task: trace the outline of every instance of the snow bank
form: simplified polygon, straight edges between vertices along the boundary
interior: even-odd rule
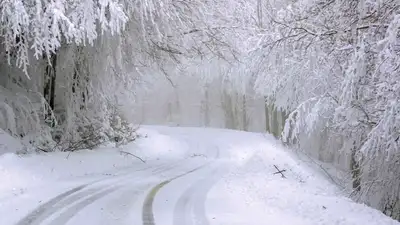
[[[217,158],[221,160],[228,160],[233,163],[242,164],[251,158],[255,153],[268,147],[268,140],[273,140],[272,136],[259,133],[255,133],[233,130],[213,128],[181,127],[149,126],[144,126],[144,130],[152,134],[156,134],[162,137],[164,134],[168,140],[173,140],[172,143],[179,142],[174,149],[176,155],[179,151],[181,155],[191,156],[192,155],[203,155],[209,158]]]
[[[261,134],[218,129],[151,127],[144,126],[139,131],[142,137],[126,146],[118,148],[109,146],[93,151],[86,150],[72,153],[60,153],[21,155],[8,153],[0,156],[0,202],[10,202],[17,195],[35,202],[34,194],[39,193],[45,196],[51,196],[47,191],[60,193],[80,183],[84,183],[117,173],[126,168],[133,169],[148,167],[173,162],[177,159],[189,160],[193,157],[201,156],[212,161],[217,165],[224,165],[220,171],[232,170],[216,183],[208,193],[205,205],[210,224],[227,225],[239,224],[276,225],[286,224],[299,225],[339,224],[346,225],[366,224],[371,225],[392,225],[400,224],[378,211],[364,205],[355,203],[341,194],[340,190],[321,174],[280,146],[272,137]],[[121,154],[120,151],[128,152],[146,160],[146,165],[129,154]],[[286,178],[282,178],[275,167],[283,171]],[[157,160],[170,160],[164,162]]]
[[[168,159],[176,159],[185,157],[188,154],[189,146],[185,143],[180,140],[168,135],[163,134],[156,130],[148,127],[138,129],[138,133],[140,134],[141,138],[127,145],[122,147],[124,151],[126,151],[139,156],[145,160],[154,159],[161,159],[159,158]]]
[[[278,145],[270,144],[262,151],[258,151],[249,159],[223,178],[209,193],[206,207],[211,223],[221,225],[241,224],[274,225],[288,224],[297,225],[318,225],[323,224],[357,225],[361,224],[376,225],[394,225],[399,223],[384,215],[379,211],[353,201],[343,196],[336,187],[327,180],[303,163],[294,159],[291,155]],[[283,170],[284,178],[278,173],[274,165]]]
[[[20,141],[6,133],[4,130],[0,129],[0,155],[7,153],[14,153],[22,150],[23,148],[23,146]]]
[[[108,149],[100,149],[95,152],[87,150],[69,154],[60,152],[45,154],[19,155],[9,153],[0,156],[0,193],[5,193],[14,194],[22,190],[39,186],[44,186],[48,183],[60,181],[68,182],[68,180],[95,179],[99,176],[103,176],[109,172],[134,164],[138,164],[138,160],[128,156],[120,154],[116,149]]]
[[[141,138],[125,146],[118,148],[111,146],[104,147],[94,150],[84,150],[70,153],[66,152],[40,153],[36,154],[18,155],[11,153],[0,155],[0,193],[7,195],[17,194],[23,190],[47,185],[49,183],[61,181],[66,182],[70,180],[74,181],[89,179],[93,180],[99,177],[114,173],[122,168],[136,166],[141,166],[142,162],[136,158],[127,154],[121,153],[121,151],[129,152],[147,161],[163,159],[178,159],[188,156],[187,152],[189,148],[187,144],[173,137],[159,133],[156,129],[144,128],[139,130]],[[1,143],[6,143],[7,148],[3,148],[14,152],[22,147],[18,147],[16,140],[9,136],[3,134]]]

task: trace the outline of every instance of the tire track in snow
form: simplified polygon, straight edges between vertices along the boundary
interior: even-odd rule
[[[66,224],[71,218],[88,205],[89,205],[97,200],[106,196],[116,191],[122,187],[118,186],[120,187],[115,187],[106,189],[99,192],[87,198],[68,209],[56,218],[51,221],[48,225],[57,225]]]
[[[199,180],[192,184],[179,198],[174,209],[173,222],[174,225],[188,225],[193,224],[193,218],[189,216],[193,213],[197,224],[204,225],[208,225],[209,223],[205,211],[205,203],[206,197],[208,192],[211,188],[221,177],[222,173],[218,175],[218,171],[220,171],[221,165],[219,165],[210,172],[206,174],[211,176],[211,178],[208,176],[205,178]],[[218,160],[220,157],[220,150],[217,146],[216,151],[215,160]]]
[[[174,225],[188,225],[193,224],[193,218],[197,222],[194,224],[205,225],[209,225],[205,210],[205,202],[208,192],[211,188],[221,177],[223,173],[222,172],[218,173],[218,171],[222,171],[221,168],[224,168],[220,165],[215,168],[206,174],[211,176],[211,178],[208,176],[195,182],[180,196],[176,204],[174,209],[173,222]],[[220,157],[220,150],[217,146],[215,158],[217,161]]]
[[[142,168],[138,170],[130,171],[125,172],[112,177],[102,178],[88,183],[78,186],[58,195],[35,209],[30,213],[20,220],[16,225],[30,225],[39,224],[57,211],[61,210],[71,204],[83,197],[88,195],[94,191],[102,189],[100,187],[90,189],[85,191],[80,194],[74,195],[87,187],[101,182],[108,181],[114,179],[121,179],[132,175],[138,172],[143,172],[150,169],[153,169],[152,174],[157,174],[170,169],[174,168],[174,166],[171,167],[171,164],[163,164],[157,167],[148,167]],[[174,165],[180,162],[179,161],[172,164]],[[101,197],[100,194],[97,199]]]
[[[182,194],[177,203],[174,209],[174,214],[173,225],[189,225],[193,224],[204,225],[210,225],[205,212],[205,203],[206,197],[208,192],[211,188],[221,177],[222,173],[218,173],[220,167],[219,167],[206,174],[211,175],[211,179],[208,175],[206,178],[201,179],[194,183]]]
[[[57,225],[66,224],[70,219],[87,206],[100,199],[110,194],[115,192],[121,188],[122,188],[123,184],[116,187],[108,188],[97,193],[82,201],[77,203],[77,204],[72,206],[63,212],[50,222],[49,225]],[[152,175],[155,175],[175,169],[177,163],[172,163],[174,164],[169,164],[158,167],[152,170]],[[88,196],[83,193],[76,197],[75,201],[72,201],[67,205],[57,210],[61,210],[65,208],[69,205],[72,204],[83,197]],[[148,185],[145,184],[135,188],[136,192],[142,190],[143,192]],[[89,193],[94,191],[87,190]],[[141,177],[134,177],[137,178]]]
[[[34,221],[30,221],[29,225],[38,224],[39,224],[58,211],[62,210],[72,204],[86,197],[87,196],[91,196],[88,198],[92,199],[96,196],[96,199],[101,197],[104,195],[99,195],[99,194],[104,192],[105,191],[109,191],[114,189],[116,188],[109,188],[105,190],[101,190],[100,188],[95,188],[91,188],[78,193],[74,195],[69,198],[64,199],[56,204],[51,206],[41,215],[35,218],[34,217]],[[99,191],[99,189],[102,191],[96,193],[96,191]]]
[[[210,162],[208,162],[191,170],[174,177],[170,179],[164,181],[153,187],[147,195],[143,204],[142,213],[142,217],[143,225],[155,225],[154,215],[153,211],[153,207],[154,199],[159,190],[166,185],[174,180],[175,180],[186,175],[194,172],[210,164]]]
[[[18,222],[16,225],[28,225],[32,224],[36,221],[38,217],[44,214],[48,208],[52,208],[52,206],[56,204],[60,201],[77,192],[89,186],[91,183],[87,184],[85,184],[72,189],[57,196],[40,206],[34,210]]]

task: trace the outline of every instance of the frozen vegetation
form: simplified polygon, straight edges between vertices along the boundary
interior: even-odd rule
[[[203,200],[205,209],[200,209],[192,194],[200,189],[188,187],[189,192],[181,193],[191,204],[176,209],[187,213],[162,212],[155,203],[154,219],[163,215],[174,224],[190,224],[187,215],[207,214],[207,223],[202,216],[199,223],[256,224],[263,220],[280,224],[279,219],[286,218],[288,223],[311,224],[393,224],[400,220],[400,2],[395,0],[140,0],[0,0],[0,189],[1,218],[10,213],[9,200],[24,206],[24,198],[12,197],[17,189],[32,184],[32,190],[46,186],[50,192],[36,197],[5,224],[17,222],[42,202],[80,183],[78,177],[90,174],[90,180],[110,168],[111,174],[140,165],[141,160],[164,160],[172,166],[172,160],[189,154],[213,156],[224,169],[215,169],[219,181],[204,180]],[[155,139],[151,149],[139,146],[147,137],[140,130],[142,124],[221,128],[257,132],[252,134],[227,131],[180,129],[177,141],[170,138],[177,132],[158,127],[158,131],[167,130],[164,139]],[[135,178],[140,184],[124,183],[125,188],[143,186],[139,192],[146,193],[148,186],[162,180],[158,174],[146,173]],[[224,209],[214,201],[222,192],[224,201],[246,208]],[[213,149],[221,153],[232,152],[238,156],[252,156],[243,163],[233,156],[217,158]],[[275,164],[283,164],[288,177],[282,180],[270,175],[278,170]],[[235,198],[242,189],[255,188],[243,195],[258,203],[245,207],[245,198]],[[57,220],[44,216],[48,223],[61,224],[74,217],[66,213]],[[319,188],[328,180],[340,190],[340,194]],[[304,175],[322,172],[325,176],[308,183]],[[188,164],[166,176],[172,176],[194,169]],[[181,179],[198,179],[206,173],[199,170],[199,175],[191,174]],[[260,140],[260,133],[271,133],[277,140],[270,137]],[[222,183],[224,179],[232,188],[232,192],[226,192]],[[249,213],[239,218],[232,216],[237,210]],[[204,163],[197,156],[192,165]],[[295,167],[303,159],[310,163]],[[57,178],[69,184],[57,185]],[[204,133],[215,134],[204,140]],[[157,162],[149,166],[157,171]],[[233,132],[229,139],[224,132]],[[226,137],[221,144],[219,135]],[[303,193],[297,197],[292,191]],[[141,219],[132,215],[125,218]]]

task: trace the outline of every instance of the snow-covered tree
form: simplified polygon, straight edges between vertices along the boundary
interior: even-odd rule
[[[398,143],[399,139],[398,122],[400,115],[398,110],[399,98],[399,48],[400,40],[399,19],[400,7],[399,2],[394,0],[370,1],[321,0],[305,1],[287,2],[286,6],[271,4],[263,13],[263,25],[255,48],[250,59],[258,64],[259,75],[256,85],[258,91],[265,96],[268,101],[279,109],[291,112],[287,120],[282,137],[283,141],[294,144],[322,160],[331,162],[341,168],[351,172],[353,189],[357,192],[361,200],[378,208],[395,218],[400,218],[399,188],[400,182],[398,175],[400,150]]]
[[[135,96],[135,87],[142,77],[152,74],[157,74],[161,77],[167,77],[174,73],[184,73],[187,69],[197,67],[199,58],[209,61],[215,58],[233,62],[238,53],[237,28],[243,31],[244,19],[232,19],[241,12],[243,4],[239,4],[226,8],[226,2],[216,1],[203,2],[194,0],[189,2],[165,0],[160,1],[150,0],[125,1],[107,0],[5,0],[0,3],[0,48],[2,60],[0,65],[2,98],[0,104],[1,128],[43,150],[53,146],[71,150],[80,147],[92,147],[116,135],[115,121],[128,111],[123,109]]]

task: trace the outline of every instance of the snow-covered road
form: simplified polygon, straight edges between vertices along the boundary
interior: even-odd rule
[[[35,225],[91,224],[102,225],[108,224],[183,225],[246,224],[250,225],[321,224],[369,224],[374,225],[399,224],[378,211],[352,201],[347,198],[325,177],[281,147],[270,137],[260,134],[214,129],[154,127],[145,127],[140,131],[145,137],[119,149],[110,147],[92,151],[84,151],[70,154],[64,153],[55,153],[44,155],[17,156],[12,154],[0,155],[0,225]],[[145,159],[146,163],[142,163],[130,155],[119,151],[129,152]],[[285,171],[284,177],[275,168]]]

